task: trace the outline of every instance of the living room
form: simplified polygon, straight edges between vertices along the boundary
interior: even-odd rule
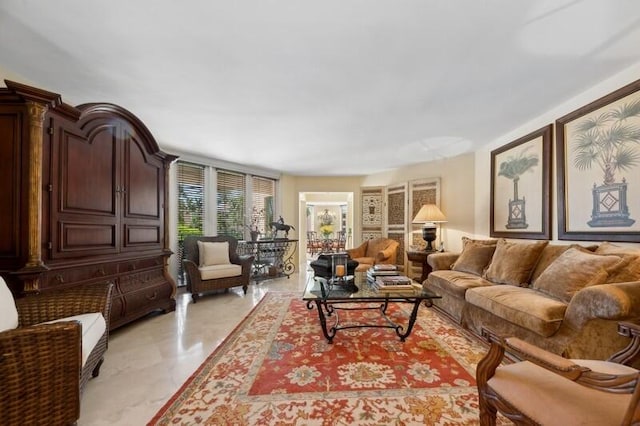
[[[268,293],[292,292],[300,295],[310,278],[304,251],[306,213],[300,194],[323,193],[353,193],[353,237],[349,246],[358,246],[362,241],[362,206],[360,202],[363,188],[392,186],[422,179],[438,178],[439,184],[439,205],[447,220],[438,237],[447,252],[457,253],[463,250],[463,237],[483,239],[492,237],[492,167],[495,151],[538,129],[553,124],[549,193],[550,241],[559,244],[598,244],[605,240],[602,236],[577,240],[560,235],[559,224],[564,214],[559,193],[556,135],[556,120],[640,79],[640,57],[633,42],[630,50],[625,42],[620,49],[610,48],[618,41],[638,40],[637,29],[631,25],[624,30],[612,32],[610,44],[599,41],[581,53],[563,53],[571,43],[557,46],[557,51],[539,54],[540,68],[545,62],[570,61],[576,56],[597,57],[579,62],[585,67],[593,63],[594,70],[575,77],[580,83],[572,86],[566,78],[555,82],[534,67],[529,75],[532,83],[524,93],[561,91],[563,95],[526,112],[502,111],[495,99],[519,89],[512,87],[501,88],[499,82],[508,78],[506,70],[493,80],[485,75],[488,86],[474,94],[478,81],[467,82],[451,95],[460,98],[468,96],[492,97],[493,123],[500,123],[500,133],[488,131],[484,124],[473,117],[473,109],[447,116],[448,131],[439,128],[437,133],[406,136],[408,143],[397,145],[398,156],[404,163],[396,166],[397,158],[362,144],[356,148],[364,154],[331,149],[331,156],[340,157],[341,171],[298,172],[264,165],[264,169],[278,176],[276,213],[294,226],[288,237],[300,240],[294,259],[297,270],[290,278],[280,278],[250,285],[246,294],[238,288],[208,296],[194,304],[183,288],[178,292],[175,312],[142,318],[113,331],[100,376],[88,382],[81,398],[80,425],[123,424],[145,424],[181,389],[183,384],[232,333]],[[121,105],[117,85],[92,88],[92,96],[97,92],[104,96],[98,100],[66,96],[64,76],[54,72],[44,78],[32,73],[33,65],[23,65],[24,56],[17,55],[15,61],[0,58],[0,87],[5,79],[61,94],[64,100],[74,105],[90,101],[111,101]],[[227,164],[240,170],[259,171],[262,165],[251,148],[244,148],[247,163],[176,148],[157,135],[153,126],[149,125],[150,132],[156,136],[161,149],[184,160],[210,164]],[[178,253],[176,169],[174,162],[168,172],[168,195],[167,246],[173,252]],[[455,120],[467,120],[478,124],[478,138],[460,138]],[[373,157],[380,157],[374,171],[352,173],[345,164],[351,162],[373,162]],[[296,152],[301,162],[309,160],[308,146],[299,142],[289,149]],[[639,247],[637,235],[616,240],[616,244],[631,249]],[[174,255],[169,258],[169,274],[176,282],[179,259]],[[638,190],[630,189],[629,205],[634,211],[640,209]],[[307,312],[310,329],[321,336],[314,312]],[[167,96],[165,87],[162,94],[141,92],[139,96],[155,100]],[[200,117],[199,131],[204,133],[210,117]],[[18,26],[10,13],[4,17],[11,30]],[[6,41],[1,44],[14,56],[16,48]],[[139,117],[148,125],[154,109]],[[138,115],[137,103],[122,105]],[[627,15],[640,17],[640,10],[633,6]],[[390,111],[386,117],[392,122],[400,111]],[[58,51],[53,60],[63,62],[64,55]],[[442,110],[452,109],[456,106],[442,102]],[[600,49],[606,52],[605,60],[597,56]],[[6,40],[8,30],[0,30],[0,36]],[[273,150],[265,149],[264,158],[269,158]],[[262,419],[264,424],[276,423],[274,419]],[[371,121],[384,121],[378,114]],[[394,166],[384,168],[384,159]],[[563,91],[562,85],[571,86],[571,90]],[[529,100],[524,96],[519,102],[526,104]],[[322,144],[319,137],[311,143]],[[487,348],[481,346],[475,356]],[[230,416],[226,423],[234,424]]]

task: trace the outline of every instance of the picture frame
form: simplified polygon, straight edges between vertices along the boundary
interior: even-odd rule
[[[637,80],[556,120],[557,183],[558,203],[558,238],[564,240],[640,242],[640,80]]]
[[[549,124],[491,152],[490,224],[490,237],[529,239],[551,239],[551,188],[552,124]]]

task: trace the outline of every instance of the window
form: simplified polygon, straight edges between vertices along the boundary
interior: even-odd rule
[[[221,170],[217,170],[217,201],[216,205],[217,217],[217,225],[216,227],[218,235],[228,235],[233,236],[238,239],[244,239],[245,219],[246,214],[245,201],[246,197],[245,186],[245,175],[238,173]]]
[[[179,274],[178,273],[179,281],[182,281],[182,272],[183,244],[184,238],[188,235],[203,235],[203,227],[205,214],[204,207],[204,167],[199,165],[182,162],[178,162],[177,167],[178,197],[178,259],[180,259],[178,266]]]
[[[275,221],[274,217],[275,213],[274,207],[275,185],[275,181],[271,179],[254,176],[252,176],[252,204],[250,207],[253,211],[265,213],[258,215],[258,229],[264,232],[268,231],[271,223]]]

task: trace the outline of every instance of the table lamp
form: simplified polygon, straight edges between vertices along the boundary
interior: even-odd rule
[[[424,204],[411,222],[414,224],[423,224],[422,233],[423,238],[427,243],[426,251],[434,251],[432,244],[436,237],[437,224],[447,222],[446,218],[439,208],[434,204]]]

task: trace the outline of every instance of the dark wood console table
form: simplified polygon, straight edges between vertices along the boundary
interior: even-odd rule
[[[293,261],[293,255],[296,249],[298,240],[286,239],[267,239],[269,240],[245,241],[239,241],[238,246],[238,250],[239,254],[253,255],[255,258],[252,268],[252,279],[256,282],[269,279],[286,276],[287,278],[295,272],[295,264]]]
[[[430,266],[427,262],[427,258],[429,254],[438,252],[437,251],[415,250],[407,250],[406,252],[409,261],[421,264],[422,272],[420,277],[413,278],[421,283],[426,279],[428,275],[432,270]]]

